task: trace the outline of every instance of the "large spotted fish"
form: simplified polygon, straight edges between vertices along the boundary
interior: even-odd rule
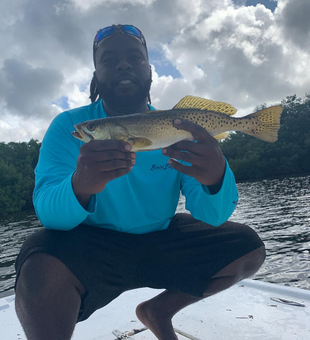
[[[93,140],[102,140],[109,139],[126,141],[132,145],[132,151],[142,151],[153,150],[163,148],[182,140],[194,140],[192,134],[188,132],[174,127],[173,123],[174,119],[187,120],[202,126],[213,136],[218,139],[223,139],[227,136],[229,131],[240,131],[265,141],[270,142],[275,142],[278,137],[278,131],[280,127],[280,117],[283,109],[281,105],[273,106],[240,118],[233,117],[237,110],[229,104],[208,100],[202,98],[190,96],[185,96],[172,110],[152,111],[122,116],[110,117],[82,122],[74,126],[76,130],[72,132],[73,136],[85,142]]]

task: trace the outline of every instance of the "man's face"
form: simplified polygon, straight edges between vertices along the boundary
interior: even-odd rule
[[[108,106],[116,110],[126,112],[135,107],[138,107],[146,103],[151,83],[151,72],[145,47],[135,38],[119,33],[115,34],[115,35],[100,42],[95,54],[97,86],[99,91],[99,95]]]

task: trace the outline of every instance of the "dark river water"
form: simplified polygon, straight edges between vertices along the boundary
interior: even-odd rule
[[[296,177],[240,183],[238,185],[240,199],[237,208],[231,218],[232,221],[248,224],[256,230],[265,243],[267,251],[267,259],[259,271],[253,278],[259,280],[292,286],[310,290],[310,175],[301,177]],[[0,220],[0,297],[13,294],[15,276],[14,263],[20,248],[25,239],[33,232],[41,227],[34,214],[16,214],[9,218]],[[178,212],[185,211],[184,198],[180,198]]]

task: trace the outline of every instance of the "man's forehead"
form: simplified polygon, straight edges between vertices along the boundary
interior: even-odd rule
[[[118,33],[100,42],[97,49],[96,53],[97,55],[97,53],[101,55],[106,54],[113,54],[121,52],[138,52],[142,53],[147,56],[146,48],[145,47],[139,40],[134,37],[133,37],[119,33]]]

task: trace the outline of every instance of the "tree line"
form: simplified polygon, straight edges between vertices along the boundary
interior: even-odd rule
[[[33,209],[32,200],[32,193],[34,186],[34,169],[37,163],[39,153],[40,145],[42,145],[35,140],[30,140],[29,142],[17,143],[13,142],[7,143],[1,142],[0,145],[0,216],[10,213]]]
[[[295,95],[286,97],[281,103],[284,108],[282,115],[278,141],[274,143],[267,143],[240,132],[230,134],[228,138],[220,142],[223,153],[235,175],[237,181],[243,181],[310,173],[310,94],[307,94],[303,100]],[[0,142],[0,217],[6,214],[33,209],[32,200],[32,194],[34,187],[34,169],[37,163],[41,143],[33,139],[28,142],[19,143],[13,142],[8,143]],[[265,108],[266,104],[255,107],[255,111]]]
[[[274,143],[268,143],[239,132],[230,134],[228,138],[220,143],[222,151],[235,175],[237,181],[243,181],[275,177],[310,173],[310,94],[307,94],[304,100],[295,95],[286,97],[281,103],[284,107],[281,119],[281,126],[279,132],[278,141]],[[264,104],[254,109],[257,111],[266,107]]]

